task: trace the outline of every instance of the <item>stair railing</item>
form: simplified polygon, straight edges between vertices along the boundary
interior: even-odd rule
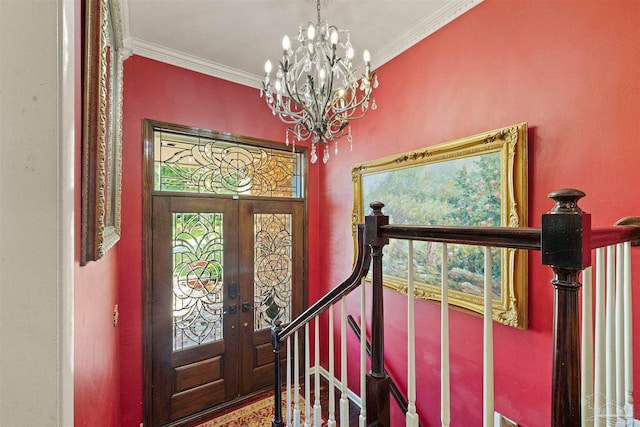
[[[276,365],[275,408],[274,427],[282,427],[281,402],[280,348],[282,343],[305,325],[305,342],[309,343],[308,324],[315,319],[316,375],[319,367],[318,350],[318,316],[358,286],[372,262],[371,369],[361,384],[362,400],[361,425],[389,426],[389,376],[384,372],[383,343],[382,249],[391,238],[398,239],[485,246],[485,271],[491,272],[489,248],[509,248],[542,251],[542,263],[553,269],[554,303],[551,427],[580,426],[582,421],[581,393],[580,330],[578,291],[582,285],[578,277],[591,263],[591,251],[601,252],[603,247],[619,247],[620,270],[627,271],[630,242],[640,241],[640,218],[628,219],[613,227],[592,228],[589,214],[582,212],[577,202],[585,194],[577,190],[566,189],[549,194],[555,202],[554,208],[542,217],[542,228],[425,226],[419,225],[389,225],[388,217],[382,214],[382,202],[371,203],[373,213],[366,217],[364,229],[360,225],[358,236],[359,253],[351,276],[284,328],[278,325],[272,330]],[[596,386],[606,378],[605,399],[615,402],[623,411],[607,412],[604,419],[623,419],[633,413],[632,384],[628,384],[632,363],[621,356],[618,371],[601,376],[596,374]],[[493,425],[493,347],[491,310],[490,273],[486,273],[485,295],[484,382],[484,427]],[[608,303],[620,304],[606,312],[605,321],[612,323],[614,313],[622,319],[630,312],[630,283],[630,274],[620,273],[619,286],[608,287],[606,292],[618,292],[618,298],[607,298]],[[610,356],[630,353],[630,327],[615,319],[621,332],[607,332],[608,347],[619,345],[618,350]],[[443,399],[441,413],[442,425],[449,425],[448,390],[448,367],[443,366],[442,389]],[[442,361],[446,364],[448,360],[447,304],[445,298],[442,305]],[[409,383],[407,425],[418,425],[415,409],[415,384]],[[333,387],[333,348],[330,348],[329,388]],[[330,321],[329,345],[333,346],[333,311],[329,309]],[[409,313],[412,313],[412,275],[409,271]],[[343,398],[346,390],[345,361],[342,361],[342,382]],[[319,416],[314,405],[314,426],[320,426]],[[444,260],[443,271],[443,291],[447,290]],[[328,426],[336,425],[330,409]],[[415,366],[409,366],[409,377],[415,377]],[[585,283],[589,283],[590,269],[583,274]],[[415,364],[415,358],[410,353],[408,364]],[[410,326],[413,322],[409,319],[409,341],[413,340]],[[361,292],[364,321],[364,286]],[[607,364],[596,362],[596,371]],[[297,426],[300,420],[293,415],[293,424]],[[597,266],[597,275],[606,270]],[[340,413],[340,421],[344,424],[344,414]],[[343,302],[343,324],[346,310]],[[596,341],[599,333],[596,319]],[[596,281],[596,293],[601,292]],[[286,425],[292,425],[288,415]],[[342,343],[343,358],[346,345]]]
[[[309,325],[313,320],[315,328],[314,345],[316,370],[314,384],[315,388],[314,393],[315,398],[313,414],[313,426],[321,426],[321,411],[319,399],[320,394],[319,359],[319,315],[329,310],[331,328],[333,323],[333,312],[330,308],[361,284],[361,280],[368,274],[371,259],[371,255],[368,244],[364,240],[364,225],[358,225],[358,251],[351,275],[344,281],[307,309],[298,317],[284,327],[278,321],[272,331],[272,342],[274,349],[274,358],[275,364],[274,375],[274,418],[272,422],[272,427],[281,427],[285,425],[299,425],[299,408],[296,402],[293,416],[287,415],[287,423],[282,417],[282,392],[281,351],[283,342],[289,343],[289,338],[294,337],[294,354],[298,354],[298,332],[303,326],[305,329],[305,388],[306,418],[305,425],[309,425],[310,407],[310,382]],[[290,346],[287,346],[287,372],[291,368],[290,353]],[[330,388],[334,387],[333,366],[330,367]],[[299,393],[298,386],[294,384],[294,398],[297,402],[297,397]],[[330,363],[333,365],[333,356],[331,347],[330,352]],[[295,355],[294,368],[299,365],[299,361]],[[329,425],[335,424],[335,419],[329,419]],[[333,335],[331,331],[329,337],[332,346]],[[346,375],[342,381],[346,389]],[[292,382],[287,378],[287,386]],[[296,382],[298,376],[294,374]],[[334,396],[332,389],[330,395]],[[329,404],[333,404],[332,398]]]

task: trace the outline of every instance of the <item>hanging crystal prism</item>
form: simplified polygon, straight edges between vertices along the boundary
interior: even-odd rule
[[[316,146],[314,143],[312,147],[311,155],[310,159],[311,163],[316,163],[318,158],[316,152]]]
[[[330,156],[329,155],[329,149],[328,145],[325,145],[324,148],[323,162],[325,165],[328,161]]]

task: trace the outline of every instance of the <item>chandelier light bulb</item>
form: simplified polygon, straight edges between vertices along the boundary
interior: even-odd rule
[[[350,60],[352,59],[354,55],[354,51],[352,47],[350,46],[349,46],[346,51],[346,57]]]
[[[291,43],[289,37],[286,35],[285,35],[282,40],[282,46],[285,53],[286,55],[287,53],[291,47]]]
[[[269,75],[272,69],[272,64],[270,60],[267,60],[264,67],[265,71],[266,74]]]
[[[369,51],[365,49],[363,53],[363,59],[366,64],[370,63],[370,55]]]
[[[331,33],[330,40],[331,44],[334,49],[337,45],[338,41],[338,32],[334,29]]]
[[[313,41],[315,38],[315,26],[312,24],[310,24],[307,31],[307,34],[309,41]]]

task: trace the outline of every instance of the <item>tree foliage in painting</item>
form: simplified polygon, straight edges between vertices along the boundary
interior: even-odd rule
[[[364,179],[366,204],[376,199],[385,203],[384,212],[391,217],[391,223],[404,224],[479,226],[501,226],[501,193],[500,152],[482,155],[377,174]],[[483,292],[484,259],[483,248],[464,245],[448,245],[450,289],[481,296]],[[417,280],[427,284],[435,285],[440,283],[441,269],[441,244],[416,242],[414,246],[414,268]],[[385,271],[392,276],[406,278],[406,264],[408,248],[407,242],[393,239],[385,253]],[[500,251],[495,248],[492,252],[492,286],[494,294],[500,296]]]

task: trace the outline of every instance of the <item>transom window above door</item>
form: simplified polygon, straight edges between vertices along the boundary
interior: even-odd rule
[[[303,154],[286,149],[257,146],[210,136],[194,136],[157,128],[154,134],[154,190],[165,192],[182,192],[204,194],[299,198],[304,197],[303,191],[304,163]]]

